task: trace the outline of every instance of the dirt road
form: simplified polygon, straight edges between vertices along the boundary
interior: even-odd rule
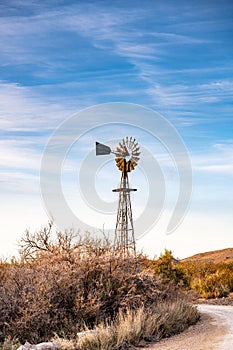
[[[199,308],[201,312],[206,313],[212,317],[215,321],[217,325],[220,323],[225,327],[225,331],[221,340],[220,343],[216,349],[221,350],[232,350],[233,348],[233,306],[211,305],[199,305]]]
[[[233,306],[211,305],[199,305],[198,307],[202,315],[201,320],[197,325],[192,326],[187,330],[181,334],[168,339],[165,339],[141,350],[233,350]]]

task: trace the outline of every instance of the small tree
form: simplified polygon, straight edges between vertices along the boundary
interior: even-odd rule
[[[189,286],[190,281],[188,276],[185,271],[182,267],[174,257],[171,250],[165,249],[164,253],[160,255],[159,259],[155,261],[154,260],[154,264],[155,274],[160,275],[165,283],[172,282],[182,285],[186,287]]]
[[[155,270],[159,275],[161,275],[164,280],[169,280],[167,281],[174,280],[174,271],[173,266],[174,258],[171,251],[166,249],[165,249],[164,253],[160,255],[159,259],[156,261]]]

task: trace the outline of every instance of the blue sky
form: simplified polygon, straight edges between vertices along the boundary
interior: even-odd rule
[[[26,228],[36,229],[48,221],[40,194],[40,165],[45,145],[58,126],[73,114],[85,108],[102,103],[117,102],[136,103],[158,112],[174,125],[185,143],[190,155],[193,171],[193,193],[187,216],[174,234],[167,237],[165,228],[170,205],[165,203],[164,215],[153,230],[140,240],[139,246],[151,255],[158,254],[165,247],[172,249],[177,256],[184,257],[196,252],[232,246],[233,208],[233,45],[233,5],[231,1],[97,1],[9,1],[0,1],[0,141],[1,147],[0,160],[1,174],[0,189],[1,193],[0,254],[6,255],[16,251],[16,243]],[[96,136],[103,141],[106,134],[104,128],[83,140],[83,149],[89,151]],[[108,200],[107,185],[104,189],[97,175],[98,194]],[[106,222],[104,218],[88,212],[85,219],[93,215],[100,226]],[[114,129],[108,133],[108,139],[117,139],[120,129]],[[68,178],[63,187],[68,198],[72,191]],[[85,155],[79,148],[76,154],[78,165]],[[85,218],[85,211],[80,198],[76,198],[82,214]],[[135,212],[140,211],[140,200],[135,196]],[[175,180],[167,185],[172,193],[177,184]],[[117,172],[108,184],[112,186],[119,176]],[[157,153],[147,141],[144,146]],[[139,173],[138,185],[144,181]],[[112,195],[110,188],[109,201]],[[73,154],[72,161],[76,159]]]

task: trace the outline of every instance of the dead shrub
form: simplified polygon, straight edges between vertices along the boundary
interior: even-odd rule
[[[102,245],[97,241],[79,238],[72,244],[66,232],[66,238],[62,240],[59,231],[57,240],[52,240],[45,229],[39,232],[38,243],[34,233],[31,238],[28,232],[25,239],[26,247],[22,252],[21,260],[12,262],[5,271],[4,280],[0,285],[0,328],[3,337],[10,336],[11,338],[16,337],[23,343],[27,340],[33,344],[50,338],[56,333],[70,338],[85,325],[89,327],[93,327],[107,319],[111,320],[118,315],[120,309],[123,312],[129,308],[135,310],[141,307],[148,307],[162,299],[166,299],[166,294],[150,270],[145,270],[143,266],[143,256],[125,258],[111,249],[108,244]]]

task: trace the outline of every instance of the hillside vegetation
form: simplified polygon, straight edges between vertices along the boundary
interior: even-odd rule
[[[170,276],[165,283],[165,272],[155,273],[154,265],[149,263],[147,259],[141,255],[134,257],[124,257],[121,252],[117,252],[112,249],[107,240],[103,241],[92,239],[87,235],[83,238],[72,231],[62,233],[57,231],[50,225],[32,234],[27,230],[20,243],[20,258],[7,262],[1,261],[0,266],[0,341],[2,350],[16,349],[19,344],[28,341],[32,343],[54,339],[61,349],[91,349],[116,350],[138,345],[145,341],[166,337],[181,331],[198,320],[199,316],[196,308],[185,302],[183,296],[180,299],[180,290]],[[77,332],[86,331],[82,337],[77,337]]]
[[[231,248],[223,251],[219,251],[201,254],[196,255],[196,256],[179,261],[175,260],[171,252],[167,250],[162,254],[158,260],[150,261],[150,264],[153,268],[156,276],[162,276],[163,281],[167,283],[172,281],[184,290],[188,291],[192,290],[196,292],[198,296],[208,299],[211,298],[216,298],[227,297],[233,290],[233,261],[225,258],[226,256],[230,256]],[[220,261],[220,256],[224,256],[224,260],[225,261]]]

